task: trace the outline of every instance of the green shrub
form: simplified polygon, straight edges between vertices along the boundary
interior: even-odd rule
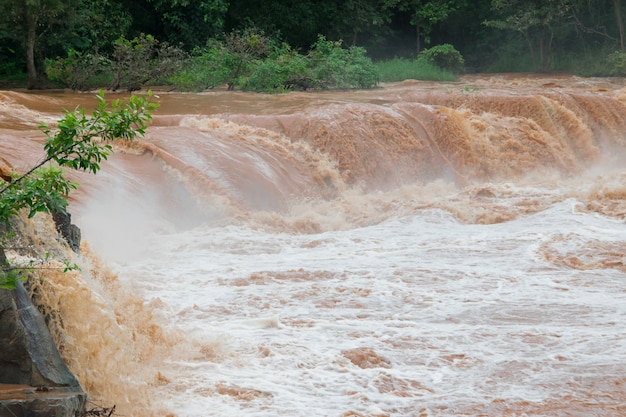
[[[229,90],[233,90],[235,87],[244,83],[244,79],[252,74],[257,64],[269,54],[273,46],[270,38],[265,36],[264,32],[254,28],[250,28],[243,31],[234,31],[225,35],[224,46],[224,52],[221,57],[221,63],[227,71],[227,82]]]
[[[308,56],[313,80],[315,87],[324,89],[333,88],[345,89],[356,88],[371,88],[376,86],[380,80],[377,68],[367,56],[364,48],[358,47],[342,48],[342,41],[327,41],[324,36],[319,36],[317,41],[313,46]]]
[[[286,44],[279,44],[254,28],[230,33],[220,41],[213,39],[203,48],[195,49],[184,62],[180,69],[167,78],[167,82],[182,91],[200,91],[220,85],[227,84],[229,90],[240,89],[247,91],[278,93],[293,90],[306,90],[311,88],[326,89],[337,88],[344,89],[376,87],[380,79],[378,69],[366,54],[366,49],[358,47],[343,48],[341,42],[329,41],[320,36],[307,55],[302,55]],[[131,57],[128,61],[143,57],[142,61],[149,61],[149,55],[146,51],[154,47],[150,44],[143,48],[140,41],[126,41],[121,44],[128,49],[128,42],[135,52],[127,52]],[[145,41],[153,40],[146,37]],[[142,73],[149,74],[149,70]]]
[[[251,76],[247,77],[240,87],[244,90],[250,91],[274,93],[292,90],[305,90],[312,87],[312,80],[306,57],[303,56],[294,51],[287,45],[283,45],[282,48],[276,48],[274,53],[263,60],[257,60],[252,66],[253,68]]]
[[[94,53],[83,53],[70,49],[66,58],[46,59],[45,64],[45,71],[48,78],[74,90],[86,90],[107,85],[114,90],[123,87],[130,91],[139,89],[148,82],[164,82],[181,68],[187,57],[181,49],[165,43],[160,43],[151,35],[142,35],[129,41],[122,36],[115,42],[113,54],[110,58]]]
[[[372,88],[376,86],[380,80],[380,76],[376,67],[369,57],[367,57],[365,48],[352,46],[346,50],[346,66],[345,71],[347,84],[352,88]]]
[[[181,69],[183,63],[186,59],[186,54],[179,48],[165,43],[161,43],[152,36],[143,34],[129,41],[123,37],[116,40],[112,57],[113,81],[110,87],[114,90],[124,87],[129,91],[137,90],[150,81],[154,82],[167,79]]]
[[[284,90],[306,90],[313,87],[313,83],[312,76],[307,57],[300,54],[290,49],[287,45],[283,45],[283,48],[280,54],[277,58],[277,62],[284,68],[284,72],[285,78],[283,82],[283,86]]]
[[[107,83],[111,78],[110,72],[111,64],[110,60],[100,54],[81,53],[73,49],[69,49],[67,58],[46,59],[44,65],[46,74],[49,79],[60,83],[65,87],[71,88],[73,90],[87,90],[95,88]]]
[[[267,59],[263,61],[259,60],[253,63],[249,62],[249,67],[252,73],[248,76],[240,79],[238,87],[245,91],[266,92],[271,92],[280,91],[286,78],[284,70],[276,61]]]
[[[609,69],[610,74],[616,76],[626,76],[626,53],[620,51],[616,51],[612,53],[607,57],[607,62]]]
[[[190,56],[185,62],[181,70],[169,77],[168,82],[180,91],[203,91],[207,89],[214,88],[227,82],[229,71],[223,63],[223,58],[227,52],[223,47],[223,45],[216,42],[211,42],[204,48],[197,48],[192,51]]]
[[[456,74],[461,73],[464,69],[464,60],[461,54],[451,44],[441,44],[425,50],[421,51],[418,58],[424,59],[432,63],[442,69],[452,72]]]
[[[343,48],[341,42],[329,41],[320,36],[307,55],[302,55],[285,44],[279,46],[273,41],[254,31],[232,33],[215,56],[214,68],[221,68],[220,73],[224,78],[230,90],[237,88],[248,91],[275,93],[293,90],[306,90],[312,88],[326,89],[335,88],[345,89],[356,88],[370,88],[376,86],[379,81],[378,69],[367,56],[365,49],[357,47]],[[183,85],[193,85],[195,80],[188,74],[182,72],[174,82],[184,89]]]

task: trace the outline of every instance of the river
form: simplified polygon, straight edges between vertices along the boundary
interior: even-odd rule
[[[522,75],[468,75],[453,83],[406,81],[367,91],[305,92],[271,95],[218,91],[195,94],[158,92],[160,104],[145,139],[131,146],[120,144],[97,176],[70,173],[82,186],[71,198],[70,210],[84,237],[78,272],[46,274],[47,308],[55,314],[55,332],[63,356],[97,405],[116,407],[121,416],[197,417],[212,416],[621,416],[626,412],[626,80]],[[40,122],[54,123],[62,109],[96,104],[92,93],[0,91],[0,162],[23,170],[42,157]],[[52,238],[39,237],[51,250],[70,256]],[[125,94],[108,92],[107,98],[125,98]]]

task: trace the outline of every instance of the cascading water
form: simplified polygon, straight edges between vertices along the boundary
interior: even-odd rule
[[[484,415],[617,416],[626,412],[626,319],[626,164],[626,95],[622,80],[492,76],[472,77],[448,84],[407,81],[370,91],[299,93],[271,96],[217,91],[201,94],[161,94],[161,105],[144,141],[119,147],[98,176],[72,174],[81,184],[69,207],[84,236],[80,272],[47,274],[38,293],[53,316],[62,354],[93,400],[116,407],[124,416],[435,416]],[[91,106],[89,94],[0,92],[0,162],[24,169],[41,156],[41,134],[35,129],[41,120],[54,121],[62,107]]]

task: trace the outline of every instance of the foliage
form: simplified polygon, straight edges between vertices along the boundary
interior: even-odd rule
[[[612,53],[607,57],[607,62],[610,69],[610,74],[616,76],[626,76],[626,52],[616,51]]]
[[[20,271],[13,269],[6,264],[4,266],[0,266],[1,273],[0,274],[0,289],[6,289],[10,290],[15,288],[18,282],[26,280],[25,276],[19,273]]]
[[[385,27],[391,20],[393,11],[390,6],[396,1],[356,0],[345,0],[340,2],[332,2],[329,8],[331,10],[330,17],[334,30],[340,38],[345,38],[351,46],[356,46],[360,38],[369,35],[373,37],[380,36],[385,31]]]
[[[222,59],[227,53],[222,44],[216,41],[211,41],[205,48],[196,48],[190,53],[190,57],[186,60],[181,70],[169,77],[168,82],[181,91],[203,91],[209,88],[214,88],[225,83],[229,75],[229,69],[223,63]]]
[[[357,47],[343,48],[341,41],[329,41],[322,37],[314,44],[307,55],[302,55],[285,43],[279,45],[260,31],[252,29],[242,32],[238,32],[228,35],[223,42],[211,41],[211,46],[196,52],[184,70],[169,78],[177,88],[198,91],[224,83],[228,85],[229,91],[237,88],[248,91],[275,93],[297,89],[304,90],[312,88],[324,89],[335,88],[371,88],[378,84],[378,72],[375,66],[367,56],[364,48]]]
[[[41,37],[42,33],[56,27],[68,26],[70,19],[67,18],[75,13],[79,0],[41,0],[35,1],[13,0],[3,0],[0,4],[0,18],[5,24],[3,25],[9,37],[16,39],[22,44],[25,55],[24,60],[27,68],[28,78],[28,88],[36,88],[39,84],[39,73],[36,63],[36,54],[40,42],[50,37]]]
[[[128,91],[138,90],[148,82],[167,78],[180,69],[186,55],[179,47],[172,46],[165,42],[161,43],[151,35],[142,34],[131,40],[121,37],[115,43],[112,58],[113,78],[111,89],[116,90],[124,86]]]
[[[199,91],[225,84],[232,90],[236,88],[248,91],[265,92],[280,92],[296,89],[305,90],[311,88],[371,88],[378,83],[378,71],[361,47],[344,48],[341,41],[329,41],[321,36],[307,55],[302,55],[285,43],[279,44],[255,28],[226,35],[222,41],[212,39],[204,48],[196,48],[189,54],[165,44],[159,44],[153,36],[143,35],[132,40],[121,39],[116,42],[114,54],[110,59],[99,54],[80,52],[70,49],[67,57],[46,60],[46,73],[50,79],[70,88],[82,90],[100,86],[106,80],[113,80],[110,84],[113,89],[124,87],[129,90],[136,90],[149,81],[161,80],[183,91]]]
[[[531,56],[537,69],[544,71],[549,70],[552,46],[556,33],[556,29],[562,26],[566,20],[566,16],[570,16],[574,8],[575,0],[492,0],[492,8],[500,17],[483,21],[486,26],[502,30],[511,30],[519,33],[526,39]]]
[[[165,31],[164,35],[171,41],[187,45],[189,49],[196,47],[205,43],[211,38],[216,36],[223,31],[226,12],[227,12],[229,4],[228,0],[148,0],[149,3],[153,4],[155,9],[162,17],[162,25]]]
[[[380,75],[380,82],[396,82],[411,79],[418,80],[441,81],[456,81],[457,77],[453,73],[446,71],[424,59],[412,59],[394,58],[394,59],[377,62],[376,66]]]
[[[105,100],[104,95],[101,91],[97,96],[98,104],[90,116],[82,109],[64,112],[64,117],[58,121],[55,130],[43,123],[39,128],[46,136],[44,148],[45,153],[40,162],[23,174],[13,173],[10,181],[3,180],[0,184],[0,225],[5,231],[10,227],[11,219],[25,209],[29,218],[40,212],[65,212],[68,203],[66,196],[79,185],[64,177],[63,167],[95,173],[99,171],[101,162],[107,159],[112,150],[111,143],[117,139],[132,141],[138,136],[144,135],[147,124],[151,119],[151,114],[158,105],[151,100],[151,93],[147,97],[131,96],[127,102],[116,100],[109,105]],[[10,273],[0,277],[0,286],[14,285],[16,277]],[[14,271],[14,267],[7,266],[4,254],[4,246],[0,246],[0,263],[5,264],[2,268],[2,272]]]
[[[110,54],[115,40],[128,33],[133,23],[133,18],[121,0],[79,0],[75,11],[70,22],[68,22],[69,27],[67,31],[60,31],[54,34],[56,43],[63,48],[57,54],[66,50],[73,49],[82,53]]]
[[[352,46],[346,49],[342,47],[342,41],[330,41],[321,35],[308,54],[314,86],[318,88],[371,88],[377,85],[379,79],[378,72],[374,64],[367,56],[364,48]]]
[[[608,57],[615,51],[613,48],[589,48],[584,54],[567,51],[555,51],[552,58],[552,65],[553,71],[563,73],[576,74],[583,77],[589,77],[613,75],[617,75],[620,73],[612,73],[610,61]]]
[[[233,90],[237,84],[241,84],[242,78],[250,75],[258,62],[267,56],[271,49],[272,40],[264,34],[264,32],[254,28],[248,28],[242,31],[234,31],[226,35],[224,41],[224,52],[221,58],[222,64],[227,71],[227,82],[229,90]]]
[[[69,49],[67,58],[46,59],[45,64],[45,73],[50,80],[59,82],[64,86],[76,90],[86,90],[96,88],[102,85],[110,76],[111,61],[107,58],[97,53],[81,53],[73,49]]]
[[[331,89],[372,88],[378,84],[379,78],[377,68],[367,56],[364,48],[352,46],[344,49],[341,41],[329,41],[320,36],[307,55],[302,55],[284,45],[266,58],[250,64],[250,74],[241,85],[241,89],[262,92],[280,92],[295,89],[305,90],[310,88]]]
[[[14,234],[8,231],[6,225],[0,224],[0,289],[14,289],[18,282],[24,280],[24,276],[20,274],[18,270],[12,268],[7,259],[4,251],[2,248],[6,247],[8,242],[14,237]]]
[[[421,50],[421,45],[420,38],[423,37],[426,44],[430,44],[431,40],[431,34],[435,26],[448,18],[450,14],[454,12],[460,2],[452,0],[437,0],[433,1],[413,0],[398,1],[401,9],[410,13],[410,24],[416,27],[416,44],[418,54]]]
[[[441,44],[424,50],[419,54],[418,58],[428,61],[442,69],[457,74],[464,70],[464,60],[461,54],[451,44]]]
[[[166,79],[181,69],[187,56],[182,49],[170,45],[165,42],[161,43],[151,35],[141,35],[131,40],[122,37],[115,41],[113,51],[110,57],[95,52],[91,53],[82,53],[73,49],[69,49],[66,58],[46,59],[45,64],[45,71],[48,78],[74,90],[87,90],[108,85],[111,89],[116,90],[123,87],[130,91],[138,90],[148,82],[158,82]]]
[[[294,51],[287,45],[283,45],[282,48],[277,48],[275,52],[270,56],[263,60],[258,62],[250,76],[245,79],[241,86],[242,90],[261,92],[283,92],[295,89],[305,90],[312,87],[312,82],[307,60],[305,56],[301,55]]]
[[[26,81],[26,75],[21,68],[19,68],[16,62],[5,62],[0,64],[0,86],[4,84],[13,85],[25,85]]]
[[[346,16],[332,12],[333,6],[342,4],[344,2],[326,1],[322,2],[314,0],[286,1],[282,0],[239,0],[230,2],[226,16],[226,24],[225,29],[229,31],[251,27],[256,27],[275,38],[292,46],[297,49],[309,47],[316,39],[319,33],[329,33],[328,29],[330,22],[329,16]]]
[[[626,2],[619,0],[404,0],[342,0],[289,2],[282,0],[197,0],[66,0],[2,0],[0,4],[0,75],[4,85],[14,85],[18,81],[29,87],[47,85],[43,76],[43,63],[56,82],[76,88],[110,87],[134,89],[143,83],[161,81],[171,76],[171,82],[188,90],[200,90],[227,83],[233,88],[256,89],[287,88],[282,81],[290,57],[300,61],[299,57],[285,53],[279,58],[275,52],[285,49],[280,45],[288,44],[293,51],[306,51],[321,35],[330,41],[341,42],[343,50],[352,45],[367,49],[370,58],[416,57],[423,46],[451,43],[462,53],[470,70],[559,71],[563,68],[578,73],[607,75],[611,72],[607,60],[587,60],[599,51],[625,51],[625,34]],[[185,63],[185,67],[175,71],[160,71],[150,75],[156,64],[133,47],[145,43],[148,36],[161,41],[153,50],[153,59],[163,45],[176,45],[177,49],[192,53],[189,58],[178,52],[170,62]],[[267,52],[260,54],[240,48],[252,31],[269,40]],[[100,57],[117,63],[101,73],[96,69]],[[217,50],[208,40],[221,38]],[[52,64],[59,56],[70,61]],[[129,63],[129,54],[140,58]],[[72,58],[68,51],[78,54]],[[304,88],[295,84],[290,88]]]

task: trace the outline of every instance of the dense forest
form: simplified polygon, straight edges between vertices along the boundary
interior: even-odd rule
[[[353,49],[352,55],[378,62],[394,58],[415,59],[422,50],[445,44],[461,55],[465,72],[565,72],[583,75],[625,75],[624,30],[625,4],[620,0],[331,0],[323,1],[241,0],[1,0],[0,5],[0,80],[20,80],[29,88],[49,86],[52,78],[57,84],[79,88],[96,82],[82,80],[78,70],[93,75],[99,72],[105,60],[109,69],[106,84],[115,87],[124,86],[120,66],[124,62],[144,63],[158,56],[169,63],[131,83],[127,81],[129,88],[155,78],[170,76],[181,70],[172,65],[195,57],[194,65],[215,65],[208,57],[229,50],[231,79],[235,67],[241,72],[247,61],[272,55],[268,47],[280,48],[280,58],[306,56],[316,46],[320,52],[326,41],[332,48]],[[312,76],[301,75],[278,81],[283,86],[306,86]],[[239,78],[228,86],[241,87],[243,82]],[[216,81],[205,80],[201,87],[211,87]],[[265,63],[264,74],[272,73],[272,66]],[[188,80],[190,76],[178,74],[178,80]]]

